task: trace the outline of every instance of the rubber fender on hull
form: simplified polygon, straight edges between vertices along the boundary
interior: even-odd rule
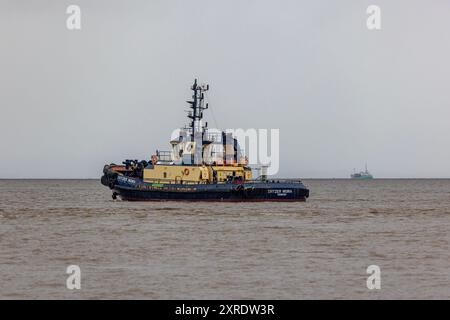
[[[109,186],[109,181],[106,175],[104,175],[101,177],[101,181],[102,185],[107,186]]]
[[[101,177],[101,183],[106,186],[107,186],[111,189],[113,189],[117,181],[117,179],[118,173],[114,172],[108,171]]]

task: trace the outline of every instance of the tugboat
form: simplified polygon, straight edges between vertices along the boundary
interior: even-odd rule
[[[304,201],[309,197],[309,191],[301,181],[289,180],[267,180],[267,175],[263,168],[261,176],[257,179],[253,179],[252,170],[246,157],[242,155],[237,139],[225,131],[211,130],[202,122],[204,110],[208,109],[208,103],[204,102],[204,93],[209,90],[209,85],[198,85],[196,78],[191,88],[193,92],[192,100],[187,101],[191,109],[188,113],[189,125],[180,129],[178,137],[170,142],[172,151],[158,151],[148,160],[125,160],[122,165],[110,164],[104,166],[101,183],[112,190],[112,198],[133,201],[177,201],[181,200],[202,201]]]
[[[367,164],[366,163],[365,170],[366,171],[357,172],[353,172],[355,173],[351,174],[351,179],[362,180],[369,180],[373,179],[373,175],[369,172],[367,168]]]

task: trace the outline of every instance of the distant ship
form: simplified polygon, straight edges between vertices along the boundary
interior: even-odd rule
[[[351,175],[351,179],[366,180],[373,179],[373,175],[369,172],[367,168],[367,164],[366,163],[365,170],[366,171],[356,172],[352,174]]]
[[[148,160],[125,160],[122,165],[110,164],[104,166],[101,183],[111,189],[113,199],[119,197],[123,200],[159,201],[163,200],[218,201],[305,201],[309,196],[309,191],[300,180],[267,180],[266,171],[262,173],[260,179],[252,179],[252,170],[249,166],[247,158],[241,153],[237,139],[225,131],[213,132],[207,127],[207,123],[202,123],[203,113],[208,107],[204,102],[204,93],[209,89],[209,85],[198,85],[196,79],[191,88],[193,92],[192,100],[186,102],[192,110],[188,112],[189,125],[181,129],[178,137],[170,142],[172,151],[158,151]],[[158,121],[157,114],[151,114],[153,121]],[[145,143],[145,137],[141,137],[141,141]],[[125,134],[119,130],[117,134]]]

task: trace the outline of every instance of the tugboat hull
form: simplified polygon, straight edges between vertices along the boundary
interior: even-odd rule
[[[256,182],[209,184],[161,184],[149,183],[137,178],[118,175],[113,175],[108,178],[106,174],[102,179],[102,183],[110,187],[113,191],[113,198],[119,197],[123,200],[130,201],[241,201],[305,201],[309,196],[309,190],[300,182]]]

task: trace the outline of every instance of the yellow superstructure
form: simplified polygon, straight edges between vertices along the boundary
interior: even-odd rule
[[[192,184],[225,182],[232,178],[235,179],[248,180],[252,179],[252,172],[250,168],[239,165],[232,165],[214,166],[204,165],[200,166],[194,165],[169,165],[155,164],[144,169],[143,178],[145,182],[160,183],[177,183]]]

